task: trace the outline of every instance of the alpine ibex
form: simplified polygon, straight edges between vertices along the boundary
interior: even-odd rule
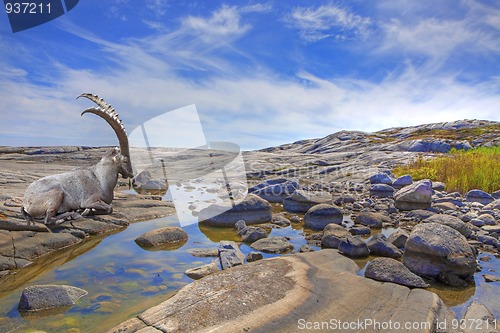
[[[81,215],[96,214],[110,214],[112,210],[111,203],[114,196],[113,192],[117,182],[119,173],[124,178],[133,178],[133,173],[130,158],[128,140],[125,129],[115,110],[101,98],[92,94],[84,93],[76,98],[83,97],[90,99],[99,106],[86,109],[80,114],[93,113],[106,120],[116,133],[120,147],[109,150],[96,165],[79,168],[63,173],[44,177],[34,182],[27,188],[24,198],[24,202],[21,211],[28,224],[34,224],[34,218],[45,218],[44,224],[52,224],[59,220],[72,216],[78,211],[84,211]]]

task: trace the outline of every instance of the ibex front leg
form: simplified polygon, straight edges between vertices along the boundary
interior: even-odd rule
[[[85,208],[84,212],[81,214],[82,216],[95,215],[100,215],[111,214],[113,210],[111,205],[108,204],[101,200],[100,200],[87,204],[81,208]]]

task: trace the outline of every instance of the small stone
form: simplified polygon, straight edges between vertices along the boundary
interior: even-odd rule
[[[348,230],[344,227],[340,225],[334,224],[329,224],[323,229],[323,234],[321,240],[321,246],[327,248],[332,248],[337,249],[340,243],[347,238],[349,234]]]
[[[246,227],[241,230],[240,231],[240,235],[243,242],[252,243],[262,238],[266,238],[267,237],[267,233],[266,232],[263,228],[259,227],[249,226],[250,227]]]
[[[234,229],[239,230],[237,231],[244,229],[246,226],[246,224],[244,220],[240,220],[236,222],[234,226]]]
[[[349,229],[349,233],[352,235],[370,235],[371,231],[371,230],[369,227],[361,225],[354,225]]]
[[[357,258],[369,256],[369,250],[365,242],[358,236],[348,236],[345,240],[341,241],[338,247],[339,252],[349,257]]]
[[[299,252],[301,253],[314,252],[315,250],[310,246],[306,244],[307,245],[303,245],[299,248]]]
[[[388,242],[391,243],[400,249],[405,247],[405,244],[409,236],[409,234],[405,231],[401,229],[397,230],[388,237]]]
[[[386,238],[383,234],[375,234],[367,243],[368,248],[371,254],[386,257],[394,258],[398,258],[402,256],[402,252],[394,245],[388,242]]]
[[[391,223],[392,221],[390,217],[381,213],[375,212],[360,212],[356,217],[354,221],[356,223],[364,225],[371,228],[375,228],[379,229],[383,227],[383,223]]]
[[[483,274],[483,279],[484,277],[485,282],[500,282],[500,277],[495,276],[490,274]]]
[[[246,257],[246,262],[251,262],[263,259],[263,255],[261,253],[255,252],[250,252]]]

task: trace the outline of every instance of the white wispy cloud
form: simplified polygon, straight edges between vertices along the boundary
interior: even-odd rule
[[[327,38],[332,38],[342,40],[354,37],[364,36],[368,33],[371,22],[370,18],[364,17],[356,14],[348,9],[332,5],[325,5],[313,8],[309,7],[297,7],[287,16],[286,21],[289,25],[299,30],[299,36],[304,40],[308,42],[315,42]]]

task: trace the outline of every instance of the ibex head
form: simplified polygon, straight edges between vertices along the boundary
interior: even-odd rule
[[[118,139],[120,147],[120,151],[115,150],[112,156],[114,163],[120,163],[119,168],[119,172],[123,178],[133,178],[133,172],[130,158],[128,138],[124,127],[113,107],[97,96],[89,93],[83,93],[76,98],[83,97],[87,98],[95,103],[99,106],[98,108],[94,107],[84,110],[81,114],[82,115],[86,113],[93,113],[104,119],[113,129]]]

